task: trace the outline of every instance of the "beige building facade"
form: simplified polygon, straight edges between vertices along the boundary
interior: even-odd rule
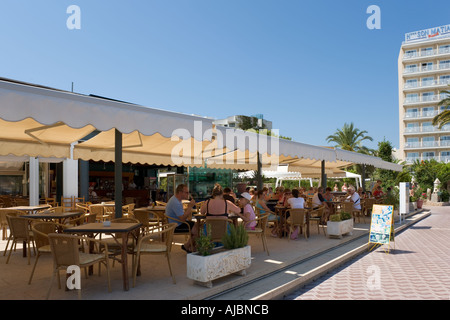
[[[446,25],[413,32],[405,34],[405,39],[401,47],[398,60],[399,98],[399,157],[409,163],[419,160],[428,160],[433,159],[444,162],[450,162],[450,123],[439,129],[432,125],[432,119],[445,108],[437,105],[445,96],[444,90],[450,91],[450,25]]]

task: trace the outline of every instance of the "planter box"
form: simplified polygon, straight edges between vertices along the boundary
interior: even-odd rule
[[[202,256],[196,252],[197,253],[191,253],[187,255],[187,277],[195,281],[195,283],[211,288],[213,280],[235,273],[242,275],[246,274],[245,270],[251,265],[251,248],[248,244],[246,247],[230,250],[226,250],[221,247],[214,249],[212,254],[208,256]]]
[[[342,238],[343,235],[347,234],[352,235],[353,227],[353,219],[347,219],[349,220],[337,221],[328,221],[327,224],[327,232],[328,236],[336,236]]]

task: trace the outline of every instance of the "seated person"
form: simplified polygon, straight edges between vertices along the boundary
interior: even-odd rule
[[[355,190],[355,188],[351,186],[351,187],[348,188],[348,191],[350,195],[350,199],[349,200],[354,203],[353,206],[354,209],[357,210],[361,210],[361,199],[359,195]]]
[[[300,194],[299,190],[295,189],[293,189],[292,192],[292,197],[287,199],[287,206],[288,208],[297,209],[303,209],[304,207],[305,200],[300,195]]]
[[[382,190],[382,187],[380,186],[378,186],[373,194],[374,197],[378,199],[382,197],[383,195],[384,197],[384,194]]]
[[[257,224],[257,221],[255,221],[256,217],[255,213],[251,205],[251,198],[252,198],[250,194],[246,192],[243,192],[239,197],[239,203],[242,208],[243,208],[243,214],[239,213],[237,214],[242,218],[243,222],[244,220],[245,228],[250,230],[254,230]]]
[[[195,205],[195,200],[193,199],[187,204],[186,209],[183,209],[183,205],[182,200],[188,200],[189,196],[189,191],[187,185],[181,184],[176,187],[175,193],[169,200],[166,206],[165,213],[168,217],[168,223],[177,223],[178,225],[175,229],[175,233],[180,232],[184,232],[188,231],[188,226],[184,223],[171,219],[169,218],[172,217],[177,219],[189,224],[191,231],[191,240],[187,242],[181,246],[183,250],[189,253],[195,249],[191,246],[191,242],[194,243],[194,239],[198,232],[198,227],[195,222],[191,221],[192,215],[192,209]]]
[[[225,187],[223,190],[223,198],[226,200],[228,200],[234,204],[235,204],[236,200],[235,199],[235,195],[229,187]]]
[[[324,204],[325,199],[324,199],[322,194],[323,190],[323,187],[319,187],[313,197],[312,202],[313,208],[316,208]]]

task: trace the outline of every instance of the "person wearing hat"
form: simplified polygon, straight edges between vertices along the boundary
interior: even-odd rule
[[[245,228],[248,229],[254,230],[256,226],[257,222],[255,221],[256,217],[255,213],[251,205],[252,197],[248,192],[245,192],[239,195],[239,203],[240,205],[243,209],[243,214],[239,213],[238,214],[243,220],[245,224]]]

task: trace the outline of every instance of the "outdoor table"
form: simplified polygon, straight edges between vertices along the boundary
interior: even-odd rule
[[[71,218],[78,217],[84,214],[82,211],[74,211],[60,212],[60,213],[48,211],[44,211],[39,213],[22,215],[21,217],[29,218],[30,219],[41,219],[45,221],[52,220],[58,220],[58,223],[62,224],[64,223],[66,219]]]
[[[106,226],[102,223],[90,223],[74,227],[69,228],[64,230],[65,233],[84,234],[93,237],[97,234],[107,234],[111,235],[115,238],[116,234],[120,234],[122,247],[121,250],[121,258],[120,262],[122,265],[123,289],[128,292],[129,288],[128,272],[127,255],[127,249],[128,239],[129,235],[133,235],[142,225],[141,223],[121,223],[111,222],[110,226]],[[91,253],[93,250],[93,243],[89,249]],[[90,266],[89,272],[91,275],[93,270]],[[138,235],[136,235],[135,238],[137,240]]]
[[[19,206],[3,208],[0,208],[0,210],[2,209],[23,211],[31,213],[36,213],[37,211],[47,209],[51,207],[50,205],[39,205],[37,206]]]

